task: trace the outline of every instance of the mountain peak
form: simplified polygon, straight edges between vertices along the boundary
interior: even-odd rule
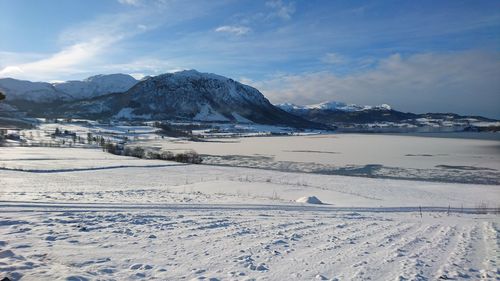
[[[210,73],[200,72],[194,69],[189,69],[191,70],[183,70],[175,72],[170,73],[162,74],[156,77],[171,77],[187,79],[211,79],[224,81],[228,80],[232,80],[231,79],[223,76],[212,73]]]
[[[135,78],[130,75],[121,73],[116,73],[114,74],[100,74],[92,76],[89,77],[83,80],[83,82],[99,82],[104,80],[109,81],[137,81]]]

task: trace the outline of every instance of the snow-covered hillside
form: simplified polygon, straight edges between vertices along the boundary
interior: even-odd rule
[[[71,99],[71,96],[65,93],[58,91],[52,84],[44,82],[34,82],[9,78],[0,78],[0,90],[5,93],[7,97],[5,102],[9,102],[11,100],[23,100],[39,102],[48,102],[56,100],[64,99],[66,100]]]
[[[54,83],[53,85],[58,91],[66,93],[75,99],[80,99],[96,97],[104,94],[121,92],[125,92],[137,83],[138,81],[129,75],[123,74],[112,74],[108,75],[98,75],[90,77],[81,81],[70,81],[59,83]]]
[[[132,76],[124,74],[111,74],[109,75],[98,75],[90,77],[81,81],[76,80],[57,83],[35,82],[20,80],[9,78],[0,78],[0,88],[7,96],[7,102],[13,100],[23,100],[37,102],[51,102],[57,100],[71,101],[72,100],[79,100],[117,92],[125,92],[138,82]]]

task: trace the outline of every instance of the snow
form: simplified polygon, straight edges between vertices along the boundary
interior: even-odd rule
[[[132,157],[118,156],[106,153],[95,149],[73,148],[59,148],[41,147],[36,149],[36,153],[33,153],[34,149],[30,147],[25,147],[5,148],[0,147],[0,170],[6,170],[32,172],[40,173],[49,172],[86,171],[112,169],[130,167],[136,167],[140,168],[147,167],[160,167],[172,165],[179,165],[179,163],[154,160],[143,160]]]
[[[108,75],[98,75],[87,78],[82,81],[68,81],[61,83],[53,83],[53,85],[57,90],[68,94],[75,99],[91,98],[105,94],[119,92],[125,92],[137,83],[138,81],[129,75],[123,74],[110,74]]]
[[[216,111],[209,105],[205,104],[201,106],[200,110],[193,119],[193,120],[200,121],[228,121],[230,120]]]
[[[108,154],[97,149],[84,148],[0,147],[0,277],[8,277],[12,280],[316,280],[496,280],[498,276],[499,234],[498,208],[500,200],[499,185],[465,184],[355,177],[306,173],[292,173],[269,170],[205,165],[188,165],[166,161],[146,160]],[[480,164],[488,158],[474,158],[478,151],[462,151]],[[107,129],[116,132],[129,132],[129,126],[114,126]],[[296,202],[302,196],[307,203],[321,198],[322,205]],[[289,137],[282,145],[297,139],[304,142],[303,137]],[[148,127],[137,126],[137,132],[148,133]],[[260,138],[272,144],[280,138]],[[480,143],[485,149],[492,143]],[[322,154],[309,151],[304,155]],[[364,138],[368,143],[374,139]]]
[[[493,215],[469,215],[465,214],[448,216],[444,213],[425,213],[422,219],[414,213],[328,212],[309,210],[223,209],[225,208],[156,210],[146,207],[131,212],[126,206],[116,206],[106,210],[87,206],[80,210],[59,206],[40,208],[26,206],[18,209],[8,209],[0,214],[2,245],[0,268],[10,276],[22,276],[25,280],[55,279],[78,280],[108,279],[121,280],[153,279],[168,280],[243,280],[254,279],[277,280],[314,280],[319,274],[329,280],[363,280],[369,276],[375,280],[436,279],[445,275],[456,280],[494,280],[497,275],[495,262],[498,249],[495,236],[498,232],[498,223]]]
[[[195,79],[205,78],[206,79],[213,79],[223,81],[229,80],[228,78],[223,76],[211,73],[203,73],[198,71],[194,69],[189,69],[191,70],[184,70],[171,73],[178,77],[188,78]]]
[[[133,109],[131,108],[126,107],[126,108],[121,109],[114,117],[118,119],[122,118],[126,119],[130,119],[134,117],[135,115],[131,112],[133,112]]]
[[[391,178],[478,183],[500,184],[500,155],[497,148],[498,139],[492,140],[428,137],[424,134],[417,136],[413,135],[339,134],[324,135],[280,136],[270,138],[256,137],[235,138],[228,140],[227,138],[213,139],[208,142],[185,141],[181,142],[173,142],[158,140],[151,140],[140,145],[162,147],[167,150],[183,151],[194,150],[206,157],[203,163],[230,166],[251,167],[287,171]]]
[[[62,99],[67,100],[75,100],[94,97],[110,93],[126,91],[138,82],[131,76],[123,74],[111,74],[109,75],[99,75],[88,78],[82,81],[71,81],[51,83],[41,82],[35,82],[6,78],[0,79],[0,90],[4,91],[7,95],[7,101],[16,99],[43,102]]]
[[[66,94],[58,92],[50,83],[40,82],[33,82],[8,78],[2,78],[0,81],[0,90],[5,93],[7,97],[5,101],[14,100],[43,101],[52,101],[54,100],[68,98]]]
[[[151,115],[149,114],[147,114],[137,115],[133,113],[134,109],[132,108],[127,107],[122,109],[116,114],[114,116],[115,119],[129,119],[127,120],[135,119],[135,118],[148,120],[151,119]]]
[[[304,196],[306,197],[302,197],[296,200],[296,202],[300,203],[315,204],[323,204],[317,197],[313,196]]]
[[[235,113],[233,112],[232,114],[235,119],[238,123],[249,124],[255,123],[253,122],[252,121],[247,119],[240,115],[241,114]]]

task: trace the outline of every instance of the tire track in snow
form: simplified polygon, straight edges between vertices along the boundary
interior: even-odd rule
[[[458,232],[455,247],[447,254],[449,255],[447,260],[439,269],[436,274],[436,279],[443,280],[469,280],[474,277],[471,275],[477,275],[478,269],[474,268],[474,265],[471,260],[472,254],[476,249],[474,247],[474,241],[479,239],[477,225],[473,225],[471,226],[465,226]]]
[[[482,264],[483,268],[480,271],[480,276],[481,280],[500,280],[500,270],[498,267],[498,263],[500,260],[500,233],[498,229],[498,225],[496,223],[488,222],[483,222],[482,227],[483,239],[483,243],[485,251],[484,259]]]
[[[412,237],[419,237],[429,230],[429,226],[424,226],[413,223],[406,223],[394,229],[387,235],[380,239],[373,242],[372,245],[376,245],[377,248],[372,248],[368,251],[373,251],[375,255],[369,255],[362,261],[358,263],[361,266],[349,276],[346,276],[347,279],[358,280],[364,280],[367,276],[371,276],[376,281],[377,277],[382,278],[388,278],[389,272],[393,270],[395,266],[395,262],[400,258],[404,256],[399,249],[403,249],[409,245],[415,243],[415,239],[407,240],[406,238],[410,232]]]
[[[331,241],[335,243],[333,247],[328,247],[321,245],[316,246],[325,249],[324,254],[322,258],[327,260],[330,258],[334,261],[329,264],[330,267],[329,272],[333,272],[336,278],[351,280],[359,271],[367,269],[374,254],[379,251],[373,249],[388,237],[394,236],[400,231],[399,227],[403,225],[402,223],[387,222],[370,224],[362,226],[353,232],[346,231],[340,235],[336,235]],[[404,227],[402,229],[410,229],[414,226]],[[353,264],[352,261],[359,261]],[[360,279],[365,279],[361,275]]]
[[[433,268],[446,257],[446,251],[448,250],[451,238],[455,232],[455,227],[445,226],[440,226],[436,225],[436,230],[430,238],[424,238],[425,244],[419,248],[411,249],[409,250],[413,250],[406,255],[406,259],[400,262],[401,266],[402,266],[399,274],[396,278],[396,280],[428,280],[428,276],[432,276]]]
[[[386,251],[383,251],[386,256],[381,259],[382,263],[375,267],[371,266],[371,268],[377,271],[381,269],[384,273],[384,275],[391,275],[390,273],[396,266],[394,263],[398,261],[401,265],[401,259],[407,256],[407,248],[415,245],[421,243],[421,236],[425,235],[430,230],[430,226],[419,226],[415,231],[411,232],[413,237],[409,240],[405,239],[406,235],[400,236],[401,238],[394,243],[389,244]],[[367,276],[372,276],[368,274],[366,269],[361,268],[352,276],[358,280],[362,280]],[[372,261],[365,261],[367,265],[374,262]]]

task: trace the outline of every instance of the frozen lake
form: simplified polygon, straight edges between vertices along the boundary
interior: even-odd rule
[[[193,150],[205,156],[204,163],[211,164],[261,168],[292,171],[361,176],[476,183],[499,184],[500,178],[500,141],[493,139],[464,138],[461,136],[449,138],[441,136],[426,137],[410,135],[332,134],[327,135],[272,137],[253,137],[234,139],[213,139],[204,142],[155,140],[142,143],[143,145],[157,147],[172,151]]]

